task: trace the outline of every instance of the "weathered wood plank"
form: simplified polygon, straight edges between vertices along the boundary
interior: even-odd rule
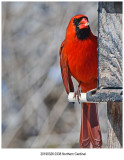
[[[88,91],[86,97],[87,97],[87,101],[92,102],[121,102],[122,100],[122,90],[120,89],[99,89],[95,91]]]
[[[99,101],[103,100],[108,101],[107,105],[108,127],[108,138],[107,142],[108,144],[108,148],[121,148],[122,146],[122,103],[120,102],[119,101],[122,101],[122,77],[122,3],[120,2],[100,2],[99,4],[98,27],[98,54],[99,52],[98,61],[99,66],[98,69],[98,83],[99,93],[98,90],[96,96],[94,97],[101,98]],[[117,101],[119,102],[109,102],[111,101]]]
[[[108,144],[108,148],[121,148],[122,146],[122,103],[120,102],[108,102],[107,104],[107,108],[108,124],[108,138],[107,142]]]
[[[98,60],[99,62],[99,76],[98,87],[100,88],[104,87],[105,88],[118,88],[122,87],[122,3],[114,2],[100,2],[99,5],[99,10],[98,32],[99,36],[98,36],[99,56]]]
[[[99,102],[121,102],[122,100],[122,72],[122,3],[120,2],[99,2],[98,17],[98,80],[97,91],[95,92],[89,91],[87,94],[87,99],[88,101]]]

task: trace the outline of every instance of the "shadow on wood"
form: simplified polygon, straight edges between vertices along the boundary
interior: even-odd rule
[[[103,3],[99,3],[99,11],[102,12],[102,8],[105,8],[106,12],[109,13],[118,13],[122,14],[122,2],[101,2]]]

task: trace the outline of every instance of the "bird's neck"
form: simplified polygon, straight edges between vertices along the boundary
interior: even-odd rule
[[[89,26],[88,28],[81,29],[77,28],[79,29],[76,28],[76,37],[80,40],[84,40],[88,39],[91,35],[91,31]]]
[[[70,35],[70,32],[67,32],[66,36],[66,40],[69,42],[76,42],[76,41],[80,42],[78,41],[83,42],[86,40],[94,40],[94,37],[96,40],[96,36],[94,36],[90,29],[90,27],[88,32],[90,33],[83,34],[82,32],[82,35],[78,35],[78,37],[76,32],[72,32]]]

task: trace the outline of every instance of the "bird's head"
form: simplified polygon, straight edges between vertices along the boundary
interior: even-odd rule
[[[79,40],[83,40],[88,38],[90,34],[90,30],[88,18],[84,15],[77,15],[75,16],[71,19],[69,24],[67,28],[67,33],[65,33],[69,36],[76,36]]]

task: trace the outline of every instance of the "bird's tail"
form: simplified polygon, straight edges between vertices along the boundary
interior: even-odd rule
[[[80,140],[80,147],[83,148],[100,148],[102,144],[102,140],[100,128],[98,119],[97,110],[97,104],[93,103],[82,103],[81,106],[81,123]]]

